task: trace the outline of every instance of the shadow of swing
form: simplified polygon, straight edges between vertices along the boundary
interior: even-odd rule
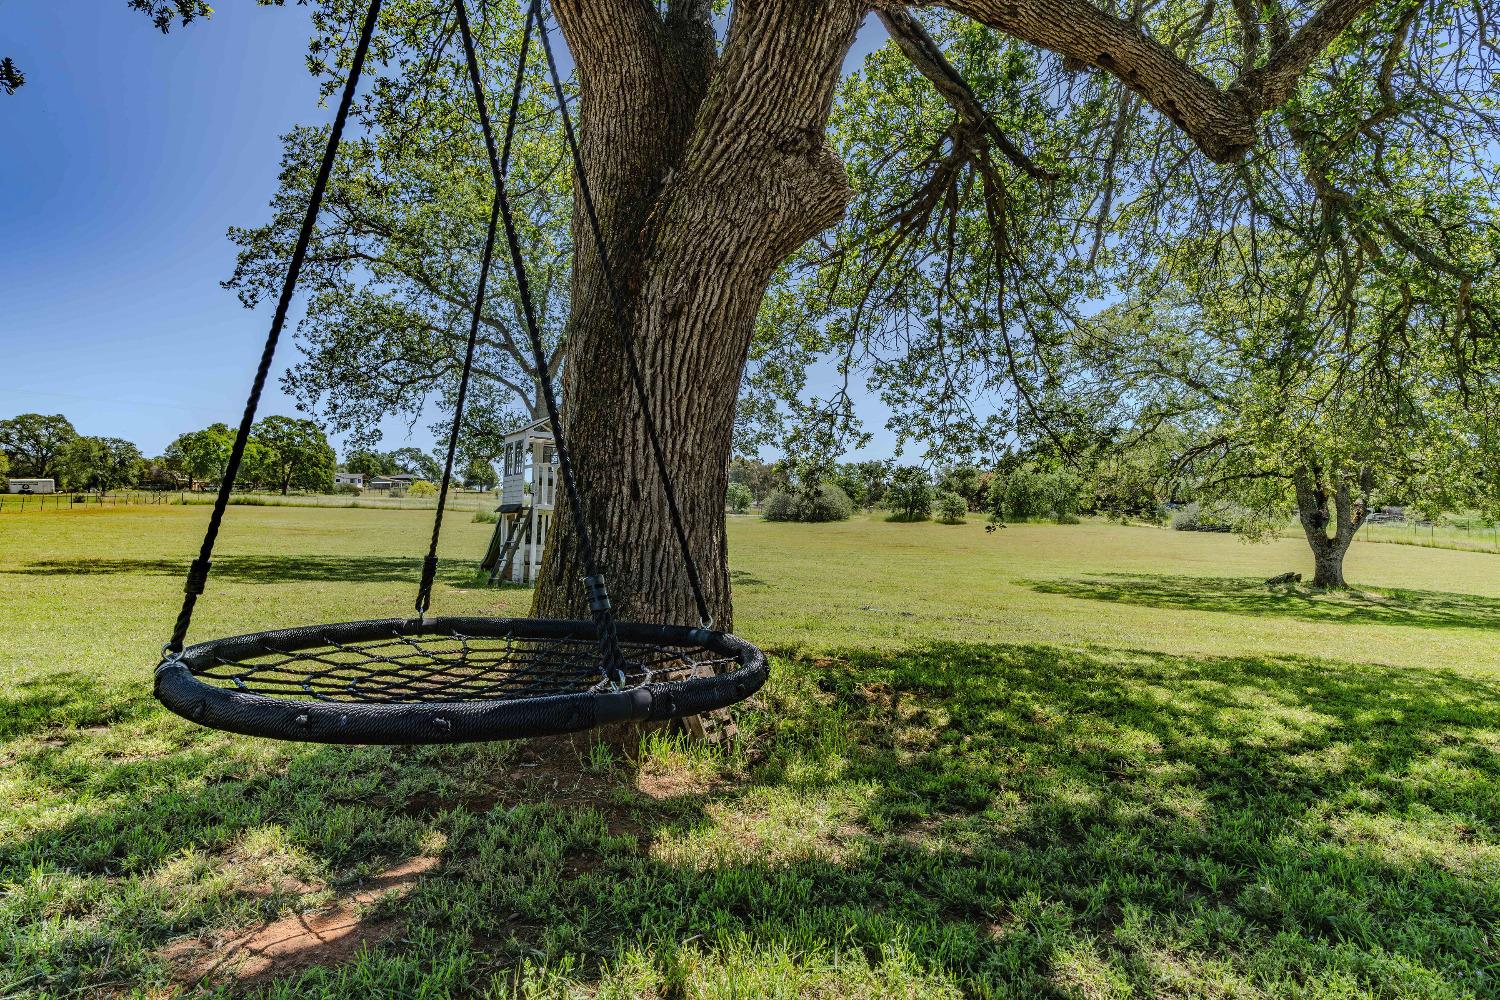
[[[337,887],[419,858],[432,859],[397,903],[340,925],[337,948],[311,934],[271,955],[253,982],[301,974],[309,986],[350,989],[374,976],[393,988],[461,989],[478,968],[516,976],[524,963],[584,956],[566,977],[586,987],[627,950],[645,952],[668,979],[681,958],[730,963],[779,952],[815,960],[842,951],[877,968],[898,952],[920,975],[974,992],[1002,987],[1030,995],[1056,991],[1060,951],[1084,935],[1135,989],[1152,989],[1140,926],[1167,928],[1214,913],[1250,956],[1290,933],[1300,941],[1304,975],[1397,975],[1379,955],[1439,977],[1458,976],[1483,948],[1481,926],[1498,916],[1493,885],[1463,869],[1463,843],[1493,849],[1500,833],[1477,805],[1495,801],[1500,759],[1485,734],[1500,728],[1500,685],[1440,671],[1391,670],[1295,659],[1198,659],[1139,653],[1093,655],[1042,647],[931,644],[888,655],[860,651],[786,668],[746,726],[762,732],[743,769],[663,794],[642,794],[643,772],[632,766],[590,772],[580,755],[556,743],[413,749],[287,747],[280,767],[247,766],[230,752],[244,742],[210,735],[150,761],[154,772],[108,773],[131,763],[101,761],[98,782],[138,781],[142,791],[0,844],[3,877],[39,859],[125,884],[148,883],[189,848],[232,867],[243,838],[272,824]],[[1467,829],[1449,852],[1409,852],[1329,835],[1330,809],[1399,824],[1412,806],[1435,825]],[[120,938],[115,967],[101,967],[95,951],[75,956],[75,988],[114,976],[134,934],[159,952],[194,926],[168,920],[116,926],[103,918],[93,940]],[[776,802],[792,803],[788,826],[754,832]],[[254,904],[253,890],[230,882],[221,906]],[[22,779],[45,762],[36,749],[11,760]],[[35,710],[55,695],[37,688]]]

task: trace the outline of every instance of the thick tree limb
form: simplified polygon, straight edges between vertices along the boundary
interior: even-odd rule
[[[1373,0],[1330,0],[1272,51],[1266,64],[1246,74],[1224,90],[1132,23],[1106,13],[1085,0],[944,0],[944,5],[958,13],[1079,62],[1108,71],[1166,115],[1215,162],[1232,162],[1254,145],[1257,120],[1261,114],[1285,100],[1306,68]]]
[[[659,57],[660,14],[650,0],[562,0],[551,5],[581,72],[595,72],[632,67],[643,62],[655,63]]]
[[[1038,180],[1049,181],[1056,179],[1057,174],[1036,164],[998,128],[969,85],[947,59],[940,46],[930,35],[917,18],[904,8],[877,9],[878,16],[903,53],[954,109],[965,123],[984,135],[1019,169]]]
[[[1229,93],[1244,93],[1261,112],[1280,105],[1289,98],[1298,80],[1308,67],[1360,14],[1373,5],[1371,0],[1329,0],[1283,43],[1274,49],[1264,65],[1245,74],[1231,86]]]

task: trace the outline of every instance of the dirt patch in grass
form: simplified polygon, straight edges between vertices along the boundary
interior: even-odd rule
[[[331,906],[317,911],[296,914],[274,920],[253,929],[214,937],[182,940],[169,945],[161,954],[173,970],[173,982],[189,988],[207,982],[230,981],[245,985],[296,974],[314,966],[332,966],[350,959],[359,949],[390,938],[403,927],[399,920],[366,912],[382,899],[402,898],[411,892],[420,879],[438,866],[437,858],[420,856],[402,862],[365,881],[359,889],[339,897]]]
[[[440,867],[439,857],[417,856],[385,869],[323,907],[275,919],[259,926],[176,941],[159,952],[170,968],[173,985],[185,991],[204,985],[228,984],[246,987],[295,976],[314,967],[333,967],[350,961],[363,948],[402,937],[407,922],[379,903],[400,901],[411,893],[422,878]],[[619,768],[597,770],[586,767],[587,745],[562,736],[529,742],[514,762],[497,770],[478,788],[457,796],[421,793],[401,801],[386,801],[388,808],[406,815],[429,815],[455,809],[476,813],[542,801],[566,809],[594,809],[603,814],[610,832],[645,839],[646,831],[637,813],[678,797],[702,794],[706,789],[703,777],[674,770]],[[596,872],[606,859],[591,852],[570,852],[563,871],[569,880]],[[265,897],[291,889],[305,896],[318,888],[293,881],[250,893]],[[622,801],[620,789],[630,787],[635,794]]]

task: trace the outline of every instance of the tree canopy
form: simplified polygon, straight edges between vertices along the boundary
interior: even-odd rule
[[[132,442],[112,437],[78,436],[71,439],[58,455],[57,464],[61,477],[67,488],[80,491],[96,491],[102,494],[137,481],[142,463],[142,454]]]
[[[0,449],[9,457],[12,475],[19,478],[45,478],[59,476],[58,461],[63,448],[78,435],[71,422],[62,414],[46,415],[35,413],[24,413],[10,419],[0,421]]]
[[[474,115],[451,8],[421,0],[392,0],[384,5],[379,40],[382,63],[371,70],[368,94],[352,111],[358,133],[345,138],[299,287],[309,301],[296,338],[304,356],[285,376],[285,389],[333,429],[368,447],[380,441],[379,421],[392,414],[414,424],[436,409],[435,430],[445,435],[461,371],[494,187]],[[557,134],[545,125],[520,128],[512,152],[513,198],[549,355],[547,378],[555,378],[563,360],[563,327],[568,311],[571,192]],[[538,379],[525,339],[513,275],[499,265],[492,271],[465,415],[464,440],[470,447],[493,457],[503,434],[539,413]],[[281,176],[268,223],[229,231],[240,251],[233,275],[225,282],[248,307],[279,293],[289,249],[295,239],[328,132],[322,126],[296,128],[285,136]],[[487,76],[508,83],[518,52],[518,20],[512,10],[483,19],[476,40]],[[338,53],[348,31],[341,8],[318,11],[309,56],[315,71],[336,79]],[[543,81],[535,67],[527,80],[526,119],[539,119]]]
[[[1104,75],[1079,74],[1077,63],[949,14],[882,13],[895,43],[870,57],[840,91],[830,126],[854,185],[854,201],[843,223],[800,253],[773,288],[752,355],[752,391],[787,438],[806,440],[820,417],[839,446],[858,441],[860,429],[848,420],[847,383],[863,377],[891,409],[890,429],[941,457],[993,455],[1006,439],[1050,439],[1060,450],[1080,451],[1100,425],[1092,376],[1071,348],[1098,303],[1130,295],[1192,238],[1196,265],[1224,272],[1217,281],[1259,268],[1262,248],[1293,239],[1318,266],[1303,276],[1347,298],[1366,279],[1394,283],[1415,309],[1442,310],[1453,355],[1462,365],[1492,334],[1496,115],[1491,83],[1500,61],[1488,40],[1495,12],[1481,3],[1396,4],[1358,17],[1281,104],[1252,117],[1258,141],[1237,157],[1194,155],[1202,140],[1149,113],[1145,90]],[[1244,5],[1215,9],[1178,3],[1139,18],[1180,57],[1208,60],[1214,79],[1265,72],[1268,48],[1291,43],[1290,11],[1273,11],[1259,24]],[[807,400],[804,376],[816,357],[835,359],[846,385],[832,400]]]
[[[190,488],[194,483],[219,482],[226,471],[235,433],[227,424],[220,422],[201,430],[181,434],[169,444],[164,455],[169,467],[187,476]],[[252,460],[241,468],[252,468],[256,463]]]
[[[1174,244],[1204,217],[1256,229],[1285,207],[1267,195],[1265,177],[1285,178],[1298,210],[1333,199],[1307,180],[1306,164],[1380,147],[1394,179],[1400,173],[1401,115],[1366,106],[1355,140],[1341,142],[1360,94],[1467,91],[1442,112],[1491,129],[1483,96],[1491,13],[1482,2],[1376,6],[1371,0],[1306,0],[1273,4],[1182,2],[1127,7],[1076,0],[954,0],[919,14],[897,6],[877,11],[895,40],[855,81],[840,85],[843,61],[869,7],[849,0],[731,4],[558,0],[550,5],[576,65],[580,150],[611,267],[587,244],[558,279],[553,342],[567,345],[562,384],[582,493],[623,612],[676,620],[691,612],[643,421],[620,402],[631,398],[625,342],[640,353],[647,396],[662,405],[664,449],[718,619],[730,621],[723,534],[727,458],[735,442],[736,392],[748,357],[781,394],[773,407],[752,395],[740,409],[747,432],[770,410],[791,411],[810,459],[854,428],[847,390],[815,401],[796,391],[809,358],[830,357],[843,374],[871,376],[912,440],[944,440],[949,462],[1022,434],[1067,455],[1102,437],[1097,383],[1070,352],[1072,339],[1122,267]],[[343,155],[311,259],[308,367],[291,385],[338,430],[370,429],[372,409],[416,415],[451,371],[451,318],[469,298],[487,200],[447,5],[395,0],[381,18],[373,82],[359,102],[357,135]],[[279,270],[317,133],[289,138],[283,187],[267,227],[235,233],[244,251],[231,284],[253,303]],[[541,275],[569,214],[576,233],[590,224],[577,200],[548,201],[539,193],[567,189],[541,141],[527,194],[542,200],[525,242]],[[584,601],[572,525],[560,522],[537,596],[537,613],[576,614]],[[310,63],[330,93],[343,81],[357,3],[320,7]],[[516,5],[476,1],[489,87],[505,80]],[[1393,224],[1432,252],[1434,235],[1390,208],[1367,225]],[[506,314],[486,329],[504,374]]]
[[[260,449],[254,465],[260,471],[256,478],[269,482],[285,495],[294,489],[325,493],[332,489],[336,457],[322,430],[311,420],[271,415],[256,423],[252,431]]]

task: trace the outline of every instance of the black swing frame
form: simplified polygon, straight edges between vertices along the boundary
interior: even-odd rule
[[[213,640],[187,647],[184,642],[197,598],[205,589],[215,542],[318,215],[382,2],[371,0],[254,382],[200,551],[188,574],[183,605],[155,676],[155,696],[170,710],[201,725],[245,735],[336,744],[435,744],[559,735],[623,721],[660,721],[708,712],[738,702],[761,688],[770,673],[766,655],[743,639],[714,629],[605,244],[539,0],[529,2],[502,153],[497,149],[464,0],[453,0],[495,188],[471,325],[434,522],[415,607],[419,617],[305,626]],[[539,34],[590,234],[593,238],[677,540],[702,627],[617,622],[597,563],[550,379],[541,382],[568,505],[572,514],[592,620],[428,616],[445,498],[450,484],[498,225],[502,220],[537,372],[548,370],[505,183],[533,28]],[[549,657],[559,676],[520,697],[466,697],[477,690],[504,689],[506,673],[499,670],[488,687],[482,671],[498,662],[493,645],[517,651],[511,676],[536,676]],[[461,650],[400,652],[429,640],[457,642]],[[578,677],[579,646],[585,646],[597,676]],[[474,641],[492,643],[489,654],[468,656]],[[301,672],[283,668],[290,663],[318,665]]]
[[[667,720],[717,710],[744,699],[762,686],[770,672],[765,654],[751,644],[730,634],[682,626],[621,623],[617,636],[627,649],[651,648],[667,653],[688,649],[734,663],[728,671],[614,687],[602,683],[580,692],[505,700],[399,701],[388,703],[278,698],[205,682],[200,675],[216,668],[232,674],[236,663],[270,655],[293,654],[303,649],[416,637],[496,638],[541,643],[562,641],[597,642],[597,631],[591,621],[443,617],[427,619],[395,619],[302,627],[215,640],[191,646],[162,665],[156,676],[156,695],[168,708],[198,724],[243,735],[319,743],[405,745],[467,742],[560,735],[618,722]]]

